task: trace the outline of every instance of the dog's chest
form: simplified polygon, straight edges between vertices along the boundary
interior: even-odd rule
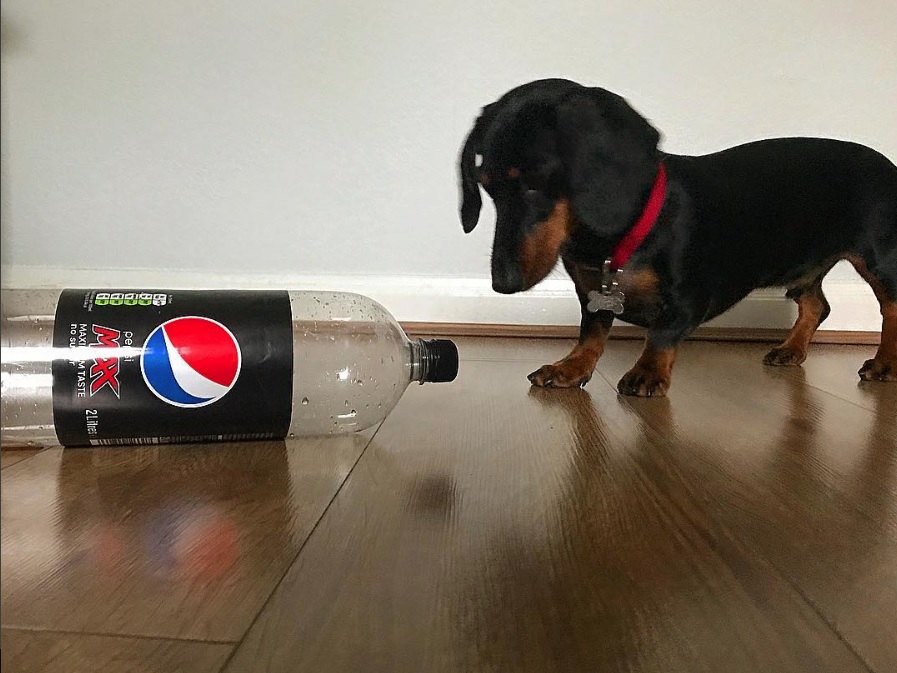
[[[656,318],[661,306],[661,295],[658,276],[649,268],[622,269],[609,278],[602,269],[567,260],[565,266],[573,279],[580,296],[586,299],[589,310],[613,310],[622,321],[641,326],[647,326]],[[615,304],[622,304],[622,312],[620,312]]]

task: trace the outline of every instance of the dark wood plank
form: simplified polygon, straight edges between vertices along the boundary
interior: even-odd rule
[[[4,469],[29,458],[37,454],[41,449],[33,449],[17,448],[15,449],[4,449],[0,450],[0,469]]]
[[[511,362],[516,361],[523,363],[522,367],[529,372],[535,362],[543,363],[559,359],[571,351],[577,341],[569,339],[536,339],[528,338],[506,339],[468,337],[455,339],[462,363],[485,361]]]
[[[238,641],[278,582],[368,442],[368,435],[296,442],[81,450],[49,449],[2,472],[2,618],[4,626],[222,641]]]
[[[232,645],[193,642],[46,632],[32,632],[5,628],[0,631],[2,670],[8,673],[217,673],[232,649]]]
[[[366,452],[299,557],[231,660],[228,671],[630,671],[751,671],[865,671],[866,667],[792,587],[747,545],[734,538],[707,513],[707,501],[675,471],[665,472],[652,454],[668,450],[664,438],[598,379],[590,391],[531,391],[524,375],[540,362],[480,362],[464,368],[456,384],[411,389]]]
[[[897,671],[897,478],[897,387],[892,384],[857,384],[856,371],[863,360],[864,349],[815,349],[812,365],[801,368],[770,368],[760,364],[766,347],[699,344],[687,344],[681,351],[668,401],[627,399],[622,402],[669,442],[669,450],[651,454],[661,470],[681,473],[692,484],[695,497],[707,499],[715,516],[727,530],[756,547],[800,590],[875,671]],[[615,383],[637,357],[636,345],[612,347],[598,370]],[[842,399],[863,395],[873,408],[870,412]],[[835,396],[810,385],[810,381],[834,389]]]
[[[808,358],[799,369],[787,370],[802,379],[805,383],[875,412],[897,416],[897,385],[878,382],[865,382],[860,380],[857,373],[865,360],[874,357],[876,347],[858,347],[819,345],[811,346]]]

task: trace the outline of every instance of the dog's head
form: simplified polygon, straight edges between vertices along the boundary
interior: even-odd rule
[[[564,79],[538,80],[514,89],[483,109],[462,147],[459,163],[461,194],[460,218],[465,232],[469,233],[477,224],[481,207],[480,186],[492,197],[496,211],[496,227],[492,253],[492,282],[496,292],[513,293],[529,289],[549,274],[574,231],[585,233],[589,239],[612,245],[631,226],[656,175],[658,132],[622,98],[604,89],[586,87]]]

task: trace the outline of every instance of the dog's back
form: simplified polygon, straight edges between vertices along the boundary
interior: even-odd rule
[[[874,258],[877,266],[885,265],[885,274],[897,294],[897,267],[890,274],[886,268],[897,266],[897,167],[879,152],[857,143],[821,138],[782,138],[756,141],[711,154],[691,157],[670,155],[664,159],[688,185],[687,194],[692,203],[695,220],[688,223],[690,236],[697,235],[711,239],[718,260],[717,272],[731,275],[737,269],[752,276],[743,281],[753,287],[788,285],[836,257],[848,254]]]

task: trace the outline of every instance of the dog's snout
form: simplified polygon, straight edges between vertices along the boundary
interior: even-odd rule
[[[519,270],[510,265],[504,265],[501,267],[494,267],[492,271],[492,287],[495,292],[503,294],[511,294],[521,291],[523,287],[523,277]]]

